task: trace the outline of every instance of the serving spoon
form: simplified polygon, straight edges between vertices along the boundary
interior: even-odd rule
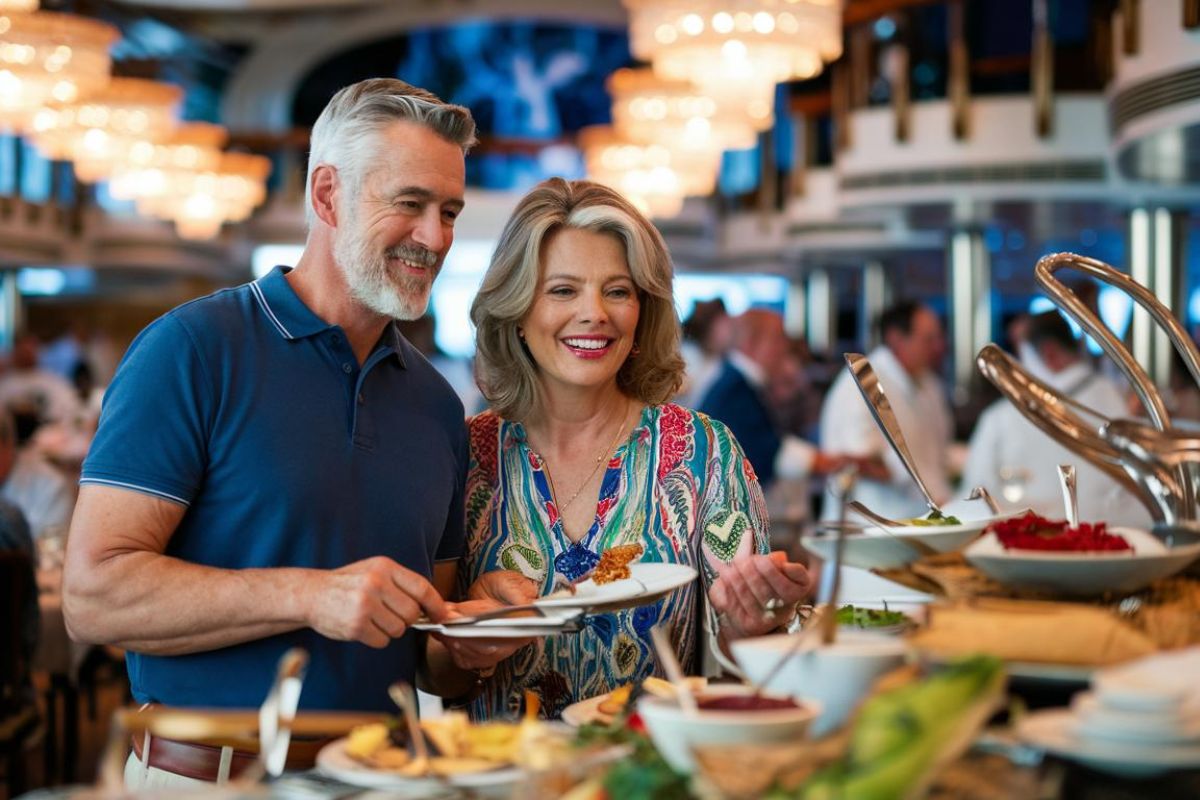
[[[1077,528],[1079,524],[1076,478],[1076,469],[1074,465],[1068,464],[1059,464],[1057,470],[1063,495],[1065,512],[1069,527]]]
[[[930,510],[942,514],[941,509],[933,497],[920,476],[894,411],[878,378],[866,356],[858,353],[847,353],[844,357],[852,377],[859,389],[880,429],[923,495]]]

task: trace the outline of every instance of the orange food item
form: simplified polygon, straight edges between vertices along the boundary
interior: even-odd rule
[[[593,573],[592,578],[597,585],[609,583],[621,579],[629,578],[631,573],[628,565],[642,555],[644,549],[641,544],[628,544],[607,549],[600,555],[600,559]]]

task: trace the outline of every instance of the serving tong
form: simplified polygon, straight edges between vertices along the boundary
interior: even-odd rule
[[[1130,490],[1150,512],[1157,523],[1168,526],[1196,524],[1197,516],[1197,488],[1200,484],[1200,445],[1195,436],[1172,428],[1165,402],[1150,378],[1125,347],[1073,291],[1056,278],[1056,273],[1070,267],[1121,291],[1146,310],[1157,325],[1164,330],[1194,379],[1200,384],[1200,351],[1168,308],[1144,286],[1104,262],[1068,252],[1043,256],[1034,268],[1035,279],[1058,308],[1077,322],[1104,350],[1130,382],[1146,410],[1151,424],[1130,420],[1112,420],[1040,381],[993,343],[979,351],[976,361],[980,372],[1035,426]]]

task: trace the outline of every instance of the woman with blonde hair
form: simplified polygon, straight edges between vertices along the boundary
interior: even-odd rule
[[[768,549],[768,523],[758,482],[739,445],[722,423],[668,402],[680,384],[679,326],[672,295],[672,265],[661,235],[631,204],[609,188],[591,182],[551,179],[534,188],[519,204],[507,224],[470,313],[477,329],[477,377],[492,409],[469,420],[471,456],[466,492],[468,549],[460,576],[465,586],[487,570],[512,570],[532,581],[531,594],[548,594],[558,579],[576,581],[592,570],[604,550],[629,543],[643,546],[642,561],[685,563],[697,567],[702,578],[647,607],[589,617],[583,631],[538,639],[500,664],[471,708],[474,717],[510,716],[526,688],[538,693],[548,716],[557,716],[565,706],[659,672],[649,636],[650,628],[663,624],[685,666],[699,664],[701,630],[708,627],[721,642],[771,631],[786,623],[811,584],[805,568]]]

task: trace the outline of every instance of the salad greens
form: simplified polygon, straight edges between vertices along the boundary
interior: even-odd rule
[[[937,510],[931,510],[928,515],[922,517],[918,517],[901,520],[908,525],[922,527],[962,525],[962,521],[954,515],[946,515]]]
[[[905,614],[895,611],[855,607],[851,605],[846,605],[839,608],[837,612],[837,623],[844,626],[864,628],[873,628],[907,624],[910,620]]]

